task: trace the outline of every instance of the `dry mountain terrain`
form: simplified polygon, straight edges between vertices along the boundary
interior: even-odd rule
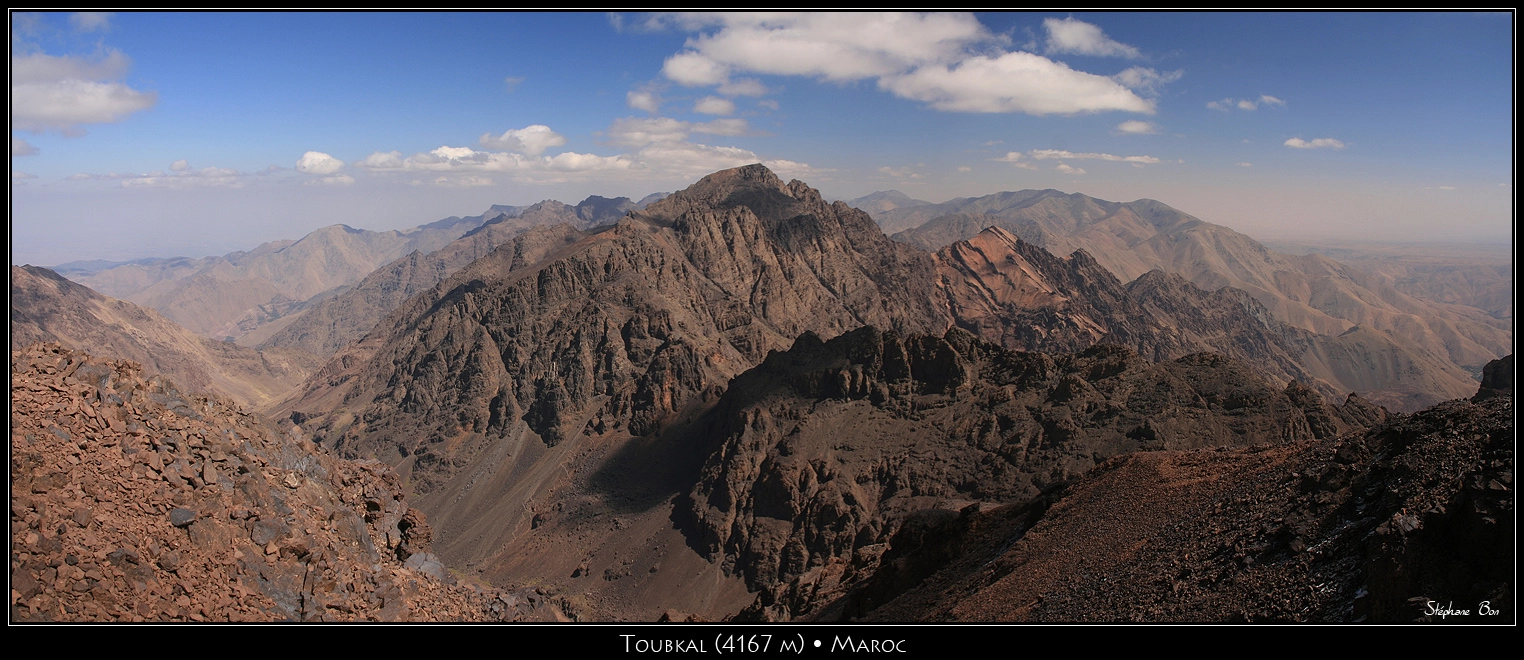
[[[972,237],[987,226],[1000,227],[1057,255],[1082,249],[1125,282],[1156,268],[1179,275],[1209,291],[1229,286],[1247,291],[1281,321],[1316,333],[1337,336],[1358,326],[1366,332],[1384,333],[1411,354],[1449,363],[1447,372],[1477,374],[1484,363],[1511,351],[1511,323],[1478,309],[1427,301],[1399,291],[1383,276],[1318,255],[1290,255],[1272,251],[1247,236],[1198,219],[1150,199],[1119,203],[1051,190],[1028,190],[887,210],[874,216],[885,226],[915,225],[894,235],[896,239],[932,250]]]
[[[152,310],[104,296],[60,276],[47,269],[32,266],[12,267],[10,273],[10,347],[14,351],[38,342],[51,342],[137,362],[151,374],[164,374],[194,389],[220,393],[250,407],[270,403],[298,385],[319,364],[305,353],[279,350],[261,351],[201,337],[172,322]]]

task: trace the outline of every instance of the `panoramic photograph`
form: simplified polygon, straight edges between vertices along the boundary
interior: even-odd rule
[[[10,376],[10,623],[333,622],[599,624],[606,652],[926,652],[931,634],[986,624],[1515,624],[1514,392],[1515,13],[11,13]]]

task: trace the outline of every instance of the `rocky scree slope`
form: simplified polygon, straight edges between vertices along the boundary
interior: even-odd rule
[[[1515,553],[1514,411],[1511,380],[1498,376],[1471,401],[1455,400],[1412,414],[1394,415],[1369,429],[1271,447],[1138,453],[1112,459],[1075,484],[1048,494],[1040,504],[950,514],[891,540],[883,569],[864,587],[818,611],[822,620],[858,617],[878,621],[1323,621],[1514,623]],[[1451,607],[1471,611],[1460,617],[1434,617],[1433,609]],[[1496,615],[1479,615],[1483,600]]]
[[[421,513],[409,507],[395,471],[375,461],[346,461],[317,450],[300,435],[215,398],[186,393],[161,376],[146,376],[135,362],[96,359],[53,343],[11,352],[11,621],[406,621],[553,620],[558,609],[536,590],[503,591],[458,583],[430,553],[430,527]]]

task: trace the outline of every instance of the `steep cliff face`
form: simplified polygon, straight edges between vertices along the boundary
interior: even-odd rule
[[[434,251],[414,251],[373,271],[353,286],[328,298],[310,305],[303,311],[246,337],[240,342],[264,348],[288,348],[302,350],[324,359],[357,341],[373,329],[380,320],[411,297],[436,285],[450,275],[519,235],[532,229],[565,226],[572,229],[585,230],[615,222],[635,205],[627,198],[607,198],[592,196],[575,206],[549,199],[526,207],[505,207],[494,205],[484,217],[489,218],[460,237]]]
[[[317,421],[316,434],[344,453],[410,463],[415,487],[426,493],[488,444],[523,423],[551,447],[573,436],[623,430],[641,436],[658,429],[662,421],[808,330],[829,336],[869,323],[915,332],[940,332],[945,326],[935,302],[929,256],[886,239],[867,215],[841,204],[825,205],[817,192],[797,181],[786,185],[760,165],[717,173],[610,226],[587,234],[569,230],[559,242],[520,236],[398,308],[367,340],[335,359],[284,412],[333,411]]]
[[[1273,251],[1246,235],[1196,218],[1152,199],[1119,203],[1051,190],[1030,190],[951,200],[947,203],[889,210],[874,217],[886,225],[917,224],[918,228],[897,233],[894,238],[932,250],[972,237],[986,227],[997,226],[1060,255],[1081,249],[1126,282],[1155,269],[1179,275],[1210,292],[1228,286],[1246,291],[1284,324],[1333,337],[1357,325],[1388,334],[1409,355],[1427,355],[1415,365],[1429,372],[1432,380],[1463,381],[1464,387],[1447,381],[1429,402],[1460,396],[1475,388],[1475,380],[1466,373],[1511,350],[1511,328],[1506,320],[1493,317],[1483,310],[1421,300],[1399,290],[1389,278],[1318,255],[1291,255]]]
[[[1335,337],[1316,334],[1281,321],[1247,292],[1228,286],[1207,292],[1179,275],[1153,270],[1124,285],[1082,249],[1063,259],[998,227],[990,227],[972,238],[949,245],[937,253],[939,282],[956,325],[1012,349],[1070,353],[1098,343],[1126,345],[1157,361],[1203,351],[1216,352],[1249,362],[1280,383],[1295,380],[1310,383],[1330,395],[1355,391],[1394,409],[1411,410],[1475,390],[1465,375],[1444,360],[1375,329],[1356,327]]]
[[[1058,356],[1010,351],[954,328],[943,337],[880,332],[870,326],[826,342],[806,333],[789,352],[772,354],[761,366],[735,379],[712,413],[691,432],[724,441],[711,455],[689,497],[690,514],[702,549],[745,577],[762,595],[746,616],[775,619],[808,613],[829,590],[814,595],[800,583],[818,584],[823,571],[846,583],[872,573],[877,555],[908,514],[916,510],[1030,500],[1047,487],[1072,480],[1111,456],[1144,449],[1276,445],[1360,428],[1382,412],[1354,398],[1342,406],[1329,406],[1319,395],[1295,383],[1284,389],[1263,380],[1248,366],[1216,355],[1197,355],[1155,364],[1122,347],[1099,346],[1078,354]]]

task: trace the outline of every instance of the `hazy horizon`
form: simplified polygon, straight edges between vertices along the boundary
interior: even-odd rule
[[[12,13],[12,263],[59,264],[77,260],[219,255],[340,223],[371,230],[400,229],[484,211],[489,206],[679,190],[708,172],[757,161],[843,200],[891,188],[932,203],[1011,190],[1052,188],[1118,202],[1147,197],[1262,240],[1511,242],[1513,208],[1513,14],[1009,14],[801,15]]]

